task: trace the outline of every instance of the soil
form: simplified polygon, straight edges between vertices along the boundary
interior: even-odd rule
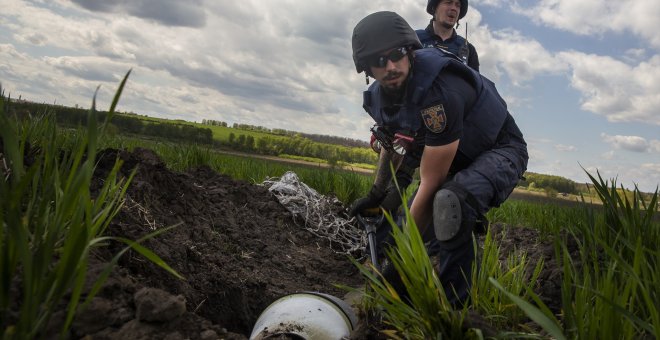
[[[313,235],[263,186],[235,180],[203,166],[180,174],[169,170],[154,152],[143,148],[131,152],[109,149],[99,153],[93,188],[98,189],[118,157],[125,161],[120,171],[125,177],[137,166],[137,171],[127,192],[125,204],[108,227],[107,234],[135,240],[161,228],[178,225],[172,229],[142,243],[158,255],[185,279],[178,279],[133,251],[129,251],[122,256],[107,282],[85,310],[78,313],[70,334],[71,338],[106,339],[248,339],[261,312],[277,299],[288,294],[305,291],[323,292],[343,299],[347,292],[334,284],[358,287],[365,285],[361,275],[346,255],[336,254],[326,240]],[[539,294],[558,313],[560,297],[560,271],[552,261],[554,251],[550,241],[543,242],[533,229],[492,225],[493,231],[507,230],[501,241],[504,254],[518,250],[530,252],[529,258],[547,260],[539,282]],[[94,254],[89,277],[93,279],[124,245],[116,242],[98,249]],[[362,325],[350,338],[375,338],[373,328]],[[63,313],[57,313],[51,322],[54,331],[61,323]]]

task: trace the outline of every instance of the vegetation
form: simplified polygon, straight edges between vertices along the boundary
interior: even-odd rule
[[[177,276],[181,277],[153,253],[139,244],[142,240],[135,241],[104,236],[105,229],[123,204],[123,197],[132,177],[122,179],[117,175],[122,162],[117,162],[94,196],[91,188],[95,162],[94,156],[97,150],[99,134],[108,128],[107,124],[98,125],[94,101],[88,114],[87,129],[63,132],[57,129],[54,115],[47,112],[28,120],[10,119],[4,94],[0,92],[0,175],[0,221],[0,333],[3,339],[32,339],[40,336],[60,303],[67,303],[67,314],[61,328],[61,336],[65,336],[76,312],[93,297],[109,274],[112,266],[125,251],[132,249]],[[95,282],[87,282],[88,257],[94,248],[102,246],[110,241],[123,242],[128,246],[118,254]],[[116,94],[108,115],[112,116],[126,79],[125,77]],[[152,237],[169,229],[165,228],[144,238]],[[93,286],[91,292],[84,291],[85,284]]]
[[[525,175],[525,179],[521,180],[520,184],[522,187],[541,188],[549,188],[553,190],[556,196],[557,192],[566,193],[579,194],[578,189],[578,185],[574,182],[565,178],[558,176],[537,174],[535,173],[527,172]]]
[[[112,116],[112,122],[108,125],[106,133],[115,134],[120,132],[126,134],[161,138],[176,141],[183,141],[197,143],[212,144],[213,140],[212,131],[207,128],[196,127],[190,124],[153,120],[146,120],[134,115],[122,114],[118,114],[114,112],[100,111],[95,111],[99,120],[109,121]],[[82,108],[50,105],[31,102],[19,101],[14,101],[10,108],[12,114],[22,119],[25,119],[36,114],[50,112],[54,117],[57,124],[64,127],[75,128],[88,125],[89,111]]]
[[[657,246],[660,239],[660,223],[657,218],[658,192],[654,192],[647,205],[636,188],[630,200],[620,192],[615,181],[609,182],[589,174],[596,192],[604,206],[598,209],[584,203],[582,213],[570,210],[563,216],[544,226],[546,234],[554,240],[556,259],[562,265],[562,315],[554,315],[534,292],[536,277],[543,267],[542,261],[533,262],[524,253],[509,257],[504,266],[499,261],[499,248],[488,234],[484,243],[480,273],[473,276],[471,296],[472,308],[487,316],[501,330],[497,337],[550,337],[556,339],[630,339],[658,338],[660,334],[660,287],[657,283],[660,278],[660,251]],[[478,331],[465,328],[463,324],[465,309],[458,313],[450,313],[441,284],[429,267],[430,263],[422,241],[413,222],[400,229],[393,223],[396,248],[388,254],[411,295],[411,303],[405,303],[384,279],[363,265],[357,265],[371,286],[365,304],[383,315],[385,323],[391,327],[387,337],[411,339],[446,338],[483,338]],[[547,205],[538,205],[534,208],[518,209],[519,202],[507,202],[492,213],[496,220],[511,224],[527,221],[532,225],[541,225],[546,216]],[[568,244],[578,244],[578,257],[574,256]],[[530,319],[538,327],[530,329]],[[554,213],[563,215],[563,210],[557,209]]]
[[[132,178],[118,178],[119,160],[92,201],[91,180],[96,150],[107,147],[130,149],[144,147],[152,149],[175,171],[205,165],[234,178],[258,182],[293,169],[303,182],[323,194],[333,194],[346,203],[368,192],[374,177],[338,169],[294,165],[217,153],[215,148],[224,141],[186,143],[174,142],[171,135],[148,134],[152,139],[146,139],[123,133],[132,123],[116,123],[115,109],[123,82],[109,111],[98,114],[93,105],[84,120],[60,121],[60,116],[42,107],[31,108],[36,112],[7,107],[8,102],[0,95],[0,146],[4,163],[0,162],[0,219],[0,328],[3,338],[32,338],[38,336],[48,322],[56,305],[69,293],[68,312],[62,331],[64,335],[80,305],[91,298],[106,276],[101,277],[90,294],[83,294],[88,254],[111,240],[121,242],[177,275],[155,255],[135,241],[103,236],[106,227],[123,203],[123,195]],[[518,253],[508,257],[504,265],[500,261],[501,250],[491,234],[486,236],[480,260],[482,270],[472,276],[471,308],[486,316],[501,332],[500,337],[550,337],[558,339],[614,338],[619,339],[657,338],[660,332],[659,292],[660,227],[657,217],[659,193],[643,194],[636,189],[631,191],[590,175],[592,183],[583,187],[556,176],[527,174],[523,186],[529,189],[544,188],[547,196],[554,192],[583,194],[583,188],[603,202],[599,207],[585,204],[570,206],[510,200],[488,214],[488,220],[512,226],[537,226],[545,239],[554,241],[555,259],[562,264],[562,313],[555,316],[534,292],[536,277],[545,264]],[[389,329],[386,333],[391,338],[482,338],[480,330],[464,328],[467,309],[452,312],[416,228],[413,223],[394,228],[396,248],[388,254],[411,294],[411,304],[403,302],[389,284],[370,268],[357,264],[369,284],[365,304],[374,313],[382,315]],[[219,128],[229,129],[226,143],[235,147],[328,160],[323,152],[333,153],[337,161],[354,156],[342,153],[342,146],[327,147],[301,136],[278,136],[258,130],[238,135],[220,122],[207,125],[215,139]],[[68,126],[87,124],[87,129],[57,129],[56,122]],[[18,297],[21,308],[17,315],[8,312]],[[578,244],[579,256],[574,256],[567,244]],[[154,120],[141,122],[142,126],[168,124]],[[181,122],[181,131],[191,124]],[[305,149],[316,156],[303,155]],[[9,119],[10,111],[16,119]]]
[[[369,147],[368,142],[342,137],[326,135],[310,134],[282,129],[272,129],[265,127],[246,124],[235,123],[231,126],[235,129],[261,132],[278,136],[299,137],[305,138],[315,142],[339,145],[350,147],[360,147],[365,148]],[[202,124],[227,127],[229,125],[225,122],[212,120],[203,120]]]
[[[132,113],[114,113],[112,123],[108,128],[108,134],[115,135],[132,136],[142,138],[156,138],[160,140],[187,144],[191,143],[207,145],[212,148],[232,150],[263,155],[302,159],[311,159],[315,162],[322,162],[334,166],[338,165],[366,169],[374,169],[377,162],[377,155],[370,149],[367,142],[346,138],[333,136],[310,134],[281,129],[271,129],[266,127],[235,123],[230,127],[228,123],[220,120],[204,120],[200,123],[163,119],[143,116]],[[528,172],[518,185],[526,190],[540,192],[549,197],[555,197],[571,195],[575,197],[589,193],[591,189],[590,184],[578,183],[562,177]],[[13,113],[19,116],[25,116],[49,110],[55,113],[58,124],[67,127],[75,127],[86,124],[87,111],[81,108],[42,104],[18,100],[14,100],[12,107]],[[650,193],[640,193],[643,199],[648,202],[651,197]],[[622,189],[621,194],[631,197],[633,191]],[[107,115],[107,111],[100,114]]]

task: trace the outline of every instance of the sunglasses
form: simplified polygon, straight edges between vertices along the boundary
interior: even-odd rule
[[[402,59],[408,52],[406,47],[402,47],[395,49],[390,52],[386,55],[376,57],[369,60],[369,66],[381,68],[386,66],[388,61],[396,62]]]

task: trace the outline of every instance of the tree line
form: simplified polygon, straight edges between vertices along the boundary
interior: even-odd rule
[[[169,140],[184,141],[193,143],[208,144],[213,144],[213,135],[211,129],[198,127],[189,124],[169,122],[148,121],[140,118],[136,115],[116,114],[112,118],[108,131],[162,138]],[[12,101],[10,108],[10,112],[22,119],[28,119],[33,115],[38,114],[42,114],[50,110],[53,113],[57,123],[62,126],[75,127],[86,125],[89,113],[88,109],[23,101]],[[94,111],[100,121],[104,121],[108,115],[108,111]]]
[[[523,179],[519,182],[519,185],[530,189],[537,188],[544,188],[549,195],[554,196],[559,193],[574,194],[579,194],[578,184],[571,180],[559,176],[538,174],[530,172],[526,172]]]
[[[267,127],[238,123],[233,123],[232,128],[236,129],[261,132],[282,136],[291,137],[296,137],[296,136],[309,139],[312,141],[320,143],[334,144],[349,147],[369,147],[369,144],[365,141],[350,138],[328,135],[312,134],[276,128],[267,128]],[[213,120],[208,120],[202,120],[202,124],[227,127],[228,125],[226,122]]]
[[[115,114],[112,118],[109,130],[112,133],[119,133],[161,138],[168,140],[211,145],[246,152],[276,156],[284,154],[322,159],[331,164],[335,164],[339,162],[375,164],[377,160],[376,154],[369,148],[363,147],[346,146],[340,144],[350,144],[349,139],[338,137],[324,139],[318,136],[279,129],[271,129],[243,124],[233,124],[234,129],[265,132],[273,136],[255,138],[249,134],[238,134],[231,133],[228,141],[214,140],[211,128],[196,127],[183,121],[179,122],[170,120],[161,122],[157,121],[147,120],[135,114]],[[86,125],[89,113],[88,109],[58,105],[14,100],[11,104],[11,112],[19,117],[27,119],[32,115],[43,113],[48,111],[53,112],[57,123],[62,126],[75,127]],[[207,125],[227,127],[228,123],[217,120],[202,120],[203,124]],[[107,117],[108,111],[96,111],[100,122]],[[325,142],[315,141],[310,136],[316,136],[318,140],[325,140]]]
[[[268,133],[273,136],[256,137],[248,133],[230,133],[228,140],[214,140],[212,129],[194,126],[183,121],[179,122],[170,120],[161,122],[144,119],[135,114],[118,114],[113,116],[109,131],[121,133],[163,138],[172,141],[205,144],[245,152],[277,156],[284,154],[321,159],[333,165],[342,162],[349,163],[376,164],[377,156],[365,142],[341,137],[303,133],[281,129],[270,129],[266,127],[235,123],[231,126],[238,131],[242,130]],[[50,104],[30,102],[22,100],[7,101],[7,111],[21,118],[28,119],[32,116],[50,111],[54,112],[57,123],[64,126],[75,127],[86,125],[89,109]],[[530,189],[541,189],[553,197],[559,194],[578,194],[589,189],[583,184],[558,176],[527,172],[518,185]],[[217,120],[203,120],[202,124],[206,125],[228,127],[228,123]],[[108,111],[96,111],[101,119],[107,117]]]
[[[373,152],[370,148],[365,148],[349,147],[340,145],[316,142],[308,138],[297,135],[285,138],[277,136],[258,137],[248,134],[236,134],[232,132],[229,135],[228,139],[223,145],[236,150],[261,154],[278,156],[284,154],[322,159],[333,165],[339,162],[354,163],[375,164],[377,160],[377,154]]]

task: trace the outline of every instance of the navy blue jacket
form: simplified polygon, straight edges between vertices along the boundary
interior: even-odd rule
[[[391,134],[402,133],[414,137],[414,148],[405,154],[404,167],[413,169],[418,168],[424,146],[443,139],[442,134],[452,134],[449,140],[445,139],[444,145],[460,138],[458,152],[449,171],[456,172],[466,167],[482,153],[492,149],[499,143],[511,140],[524,144],[523,137],[492,82],[464,64],[456,57],[435,48],[415,50],[415,57],[405,96],[402,102],[394,106],[394,111],[382,92],[378,81],[374,82],[364,94],[364,108],[379,126],[386,128]],[[467,98],[472,98],[461,103],[462,112],[445,111],[445,107],[449,104],[447,98],[457,101]],[[452,85],[458,82],[446,83],[443,78],[458,76],[464,85],[461,89]],[[456,126],[451,133],[447,126]],[[410,178],[402,184],[409,184]],[[450,97],[458,91],[459,95]]]
[[[432,22],[424,29],[415,30],[424,48],[434,47],[446,50],[459,57],[462,61],[475,70],[478,71],[480,66],[477,52],[474,46],[463,37],[458,35],[454,29],[453,35],[448,40],[441,40],[443,39],[434,33]]]

